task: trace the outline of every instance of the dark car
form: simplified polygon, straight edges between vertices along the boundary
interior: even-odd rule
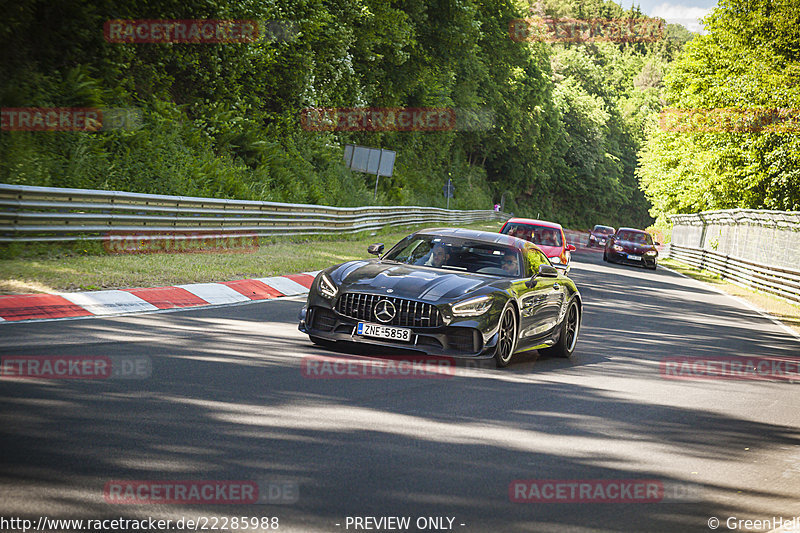
[[[582,313],[581,297],[573,281],[553,266],[542,251],[532,243],[515,237],[482,231],[446,228],[421,230],[403,239],[384,255],[374,259],[348,262],[322,270],[311,285],[306,306],[301,310],[299,329],[318,345],[344,341],[407,349],[430,355],[486,359],[494,358],[499,368],[508,365],[514,353],[534,349],[546,354],[568,357],[573,353],[580,328]],[[383,251],[383,243],[369,246],[370,253],[378,255]]]
[[[613,227],[601,225],[596,225],[590,233],[587,244],[587,247],[605,247],[608,237],[614,234],[615,230]]]
[[[657,269],[657,261],[658,251],[656,247],[659,243],[654,241],[650,234],[642,230],[627,228],[621,228],[607,240],[603,257],[604,261],[640,265],[653,270]]]

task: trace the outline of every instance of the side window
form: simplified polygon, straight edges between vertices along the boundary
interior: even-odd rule
[[[396,261],[409,264],[413,263],[429,252],[430,248],[430,244],[423,240],[418,239],[407,243],[396,254],[391,254],[386,257]]]
[[[420,241],[410,251],[407,259],[405,262],[409,264],[415,264],[420,265],[425,263],[425,261],[429,259],[432,247],[430,242],[424,241]]]
[[[530,270],[527,275],[532,277],[536,272],[538,274],[539,266],[543,264],[547,265],[551,264],[545,255],[541,251],[534,249],[529,249],[526,253],[528,260],[528,266]]]
[[[551,264],[549,260],[542,252],[537,250],[537,253],[540,259],[540,264]],[[538,268],[537,266],[537,270],[538,272]]]
[[[528,270],[525,276],[530,277],[537,273],[540,265],[542,264],[546,264],[546,258],[536,249],[531,248],[526,251],[527,263]]]

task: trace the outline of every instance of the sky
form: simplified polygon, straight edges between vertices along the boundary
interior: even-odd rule
[[[716,0],[684,0],[677,2],[665,2],[662,0],[634,0],[635,4],[639,5],[644,13],[649,16],[663,18],[669,23],[675,23],[683,25],[690,31],[703,34],[702,25],[699,21],[700,18],[710,13],[712,9],[716,4]],[[616,0],[621,4],[623,8],[628,8],[631,0]]]

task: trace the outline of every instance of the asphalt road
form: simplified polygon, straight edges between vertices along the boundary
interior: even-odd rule
[[[665,357],[762,356],[800,356],[800,342],[766,319],[732,299],[676,274],[601,263],[599,254],[576,254],[572,273],[585,299],[583,326],[575,355],[568,361],[525,354],[506,370],[460,366],[446,379],[308,379],[301,370],[303,358],[310,355],[352,356],[315,347],[295,327],[302,299],[283,299],[230,307],[125,317],[0,325],[0,356],[146,356],[153,368],[146,379],[50,380],[0,379],[0,437],[1,443],[0,514],[6,518],[116,518],[279,517],[280,532],[393,531],[389,529],[355,529],[346,517],[410,517],[412,528],[419,517],[448,517],[443,526],[464,532],[547,531],[707,532],[709,517],[719,517],[724,532],[727,518],[800,517],[800,384],[744,380],[673,380],[662,377],[660,363]],[[113,504],[104,499],[105,484],[115,480],[277,480],[298,486],[297,501],[281,504]],[[509,487],[516,480],[650,480],[683,490],[684,497],[665,503],[521,503],[511,501]]]

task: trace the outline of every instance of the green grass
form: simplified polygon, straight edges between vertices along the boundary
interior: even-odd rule
[[[0,294],[17,294],[60,291],[79,291],[147,287],[203,282],[215,282],[280,275],[320,269],[349,260],[371,257],[366,250],[369,243],[384,242],[387,249],[417,228],[438,226],[429,224],[413,228],[390,228],[379,231],[337,236],[265,238],[258,248],[248,253],[162,253],[127,255],[108,255],[100,244],[90,242],[65,245],[15,245],[2,251],[0,262]],[[502,226],[502,222],[485,222],[464,226],[495,232]]]
[[[660,264],[690,277],[713,285],[731,295],[739,297],[773,316],[800,334],[800,306],[791,303],[784,299],[739,286],[722,279],[719,275],[709,271],[696,269],[676,260],[667,258],[658,260]]]

